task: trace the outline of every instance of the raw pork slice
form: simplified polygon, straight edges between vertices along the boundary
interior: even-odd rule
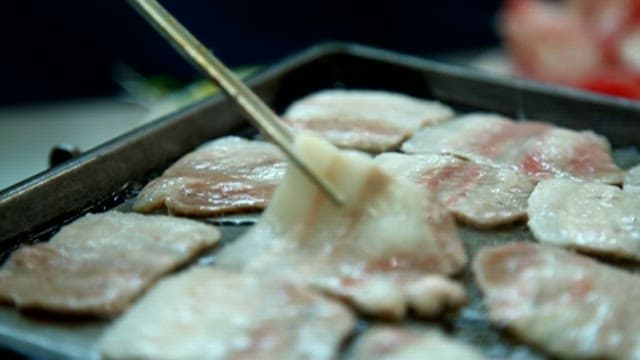
[[[599,254],[640,260],[640,197],[629,193],[615,186],[598,183],[578,182],[567,179],[550,179],[539,183],[529,199],[528,207],[529,227],[538,241]]]
[[[504,2],[503,12],[499,16],[499,30],[504,39],[512,63],[521,75],[537,80],[572,86],[616,96],[640,99],[640,0],[571,0],[557,1],[535,0],[511,0]]]
[[[408,155],[396,153],[384,153],[376,157],[376,162],[391,173],[397,175],[402,176],[418,184],[426,187],[437,195],[438,199],[460,220],[474,226],[484,228],[507,224],[526,218],[527,199],[535,186],[535,181],[529,177],[507,167],[470,161],[448,155],[432,154],[422,154]]]
[[[463,116],[451,122],[423,129],[402,145],[402,151],[409,153],[449,153],[472,159],[487,160],[512,167],[517,170],[538,180],[556,176],[572,177],[596,180],[608,183],[622,183],[623,173],[614,163],[610,153],[610,146],[606,139],[589,131],[575,131],[557,127],[545,123],[525,121],[515,122],[498,115],[477,113]]]
[[[458,117],[452,121],[425,129],[417,133],[402,145],[402,151],[409,153],[451,153],[464,156],[473,157],[481,156],[487,158],[495,158],[503,154],[508,149],[514,148],[529,139],[545,132],[552,126],[537,122],[523,122],[521,127],[507,118],[496,114],[484,113],[473,113]]]
[[[348,335],[355,323],[354,315],[343,305],[325,298],[305,288],[248,274],[235,273],[207,267],[195,267],[184,272],[163,280],[144,296],[107,330],[99,344],[102,357],[125,359],[335,359],[342,339]]]
[[[624,188],[626,192],[632,190],[637,192],[640,191],[640,165],[633,168],[629,169],[625,177],[624,184]]]
[[[473,268],[477,282],[485,296],[485,301],[488,308],[490,321],[499,326],[505,326],[519,337],[538,346],[553,355],[564,358],[640,359],[640,323],[637,318],[640,311],[640,280],[637,276],[556,247],[526,242],[518,242],[497,247],[483,248],[474,260]]]
[[[108,212],[103,214],[87,215],[64,227],[49,242],[31,246],[24,246],[15,251],[0,270],[0,300],[12,303],[19,308],[77,315],[108,316],[118,314],[160,276],[185,263],[204,249],[213,246],[221,236],[215,227],[190,220],[158,215],[154,216],[129,213]]]
[[[286,165],[286,157],[275,145],[261,141],[251,141],[237,137],[226,137],[209,143],[193,152],[186,155],[165,171],[163,175],[149,183],[138,196],[133,209],[142,213],[166,208],[171,214],[191,216],[213,216],[222,214],[255,211],[262,210],[267,204],[275,188],[283,176]]]
[[[500,18],[500,31],[504,38],[510,57],[519,73],[533,79],[560,84],[578,86],[606,68],[605,59],[594,33],[594,26],[589,26],[580,15],[571,9],[568,3],[588,3],[588,0],[551,2],[536,0],[516,0],[506,2],[505,11]],[[616,27],[615,14],[609,14],[603,23]],[[598,0],[599,3],[611,3],[611,0],[602,1]]]
[[[436,315],[442,308],[460,306],[465,300],[464,289],[444,276],[460,272],[467,260],[463,245],[458,236],[453,218],[427,190],[405,180],[393,178],[376,165],[367,154],[338,150],[325,140],[307,135],[299,135],[296,142],[297,152],[321,174],[331,181],[347,200],[346,204],[338,208],[296,168],[291,166],[260,221],[242,237],[222,250],[217,259],[221,266],[277,276],[312,285],[345,299],[365,313],[393,318],[403,318],[410,307],[422,316]]]
[[[372,152],[379,152],[396,148],[407,138],[420,128],[445,121],[453,117],[452,109],[438,102],[419,99],[396,93],[367,90],[325,90],[310,95],[293,103],[286,111],[283,116],[284,121],[295,128],[308,130],[326,138],[337,146]]]
[[[376,325],[367,331],[357,339],[352,351],[352,360],[399,360],[422,359],[445,360],[465,360],[486,359],[483,355],[471,346],[442,334],[440,331],[419,329],[403,328],[395,326]]]

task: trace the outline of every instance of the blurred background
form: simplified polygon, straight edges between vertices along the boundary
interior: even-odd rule
[[[640,19],[640,0],[545,0],[421,1],[398,0],[391,2],[363,1],[240,1],[164,0],[163,4],[228,65],[245,75],[259,67],[323,41],[349,41],[421,56],[456,62],[503,74],[515,75],[632,98],[640,98]],[[3,39],[3,51],[0,57],[0,189],[45,169],[49,152],[53,145],[66,143],[86,150],[180,105],[213,92],[213,87],[198,81],[199,77],[124,1],[40,1],[4,2],[0,7],[0,27]]]
[[[86,150],[178,105],[192,97],[202,97],[212,90],[195,82],[199,77],[190,66],[123,1],[35,1],[4,1],[0,7],[0,29],[3,36],[3,50],[0,59],[0,189],[45,169],[50,149],[56,144],[68,144]],[[324,0],[320,1],[247,1],[165,0],[161,3],[166,7],[229,66],[246,73],[256,66],[268,64],[319,42],[335,40],[356,42],[423,56],[497,46],[498,39],[494,24],[500,1],[473,1],[453,0],[442,2],[398,0],[393,2]]]
[[[420,55],[496,45],[498,41],[493,24],[500,1],[476,1],[450,0],[445,2],[396,0],[392,2],[323,0],[319,1],[244,1],[165,0],[163,4],[226,63],[231,66],[254,64],[267,64],[315,43],[330,40],[351,41]],[[182,82],[194,80],[195,72],[123,1],[59,1],[4,2],[0,25],[5,36],[1,70],[4,86],[0,88],[0,102],[6,104],[77,97],[112,95],[121,89],[113,77],[119,66],[126,65],[145,76],[168,75]]]

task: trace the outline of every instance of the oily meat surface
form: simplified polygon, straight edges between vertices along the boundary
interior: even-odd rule
[[[464,288],[445,277],[460,271],[466,263],[467,258],[452,217],[427,191],[414,184],[393,178],[381,169],[366,154],[351,152],[340,152],[324,140],[308,136],[301,136],[297,143],[299,153],[317,167],[318,172],[326,176],[347,199],[347,203],[338,209],[320,190],[295,168],[291,167],[260,220],[249,232],[222,250],[216,260],[220,266],[282,277],[314,286],[344,299],[362,311],[371,315],[402,319],[410,308],[424,316],[433,316],[448,306],[457,307],[465,301]]]
[[[543,133],[549,129],[550,125],[528,121],[524,127],[517,127],[513,121],[500,115],[487,113],[471,113],[456,118],[449,122],[428,128],[418,132],[401,147],[403,151],[409,153],[451,153],[459,155],[480,156],[488,158],[493,158],[503,154],[508,155],[508,150],[520,144],[525,140]]]
[[[170,214],[191,216],[212,216],[228,213],[255,211],[263,209],[267,204],[284,173],[286,162],[284,154],[272,144],[261,141],[251,141],[236,137],[226,137],[210,143],[186,155],[165,171],[162,176],[149,183],[139,195],[134,205],[134,210],[141,212],[149,212],[159,209],[167,209]]]
[[[391,173],[408,179],[427,188],[436,194],[441,203],[461,221],[476,227],[487,228],[511,223],[526,218],[527,199],[535,186],[535,181],[528,176],[504,166],[499,166],[489,163],[476,162],[462,159],[450,155],[434,154],[416,154],[408,155],[396,153],[384,153],[376,157],[376,162]]]
[[[393,360],[426,359],[459,359],[472,360],[485,358],[480,352],[469,345],[449,337],[434,329],[413,328],[388,325],[375,325],[358,337],[351,351],[351,360]]]
[[[556,127],[550,124],[535,122],[515,122],[501,116],[492,114],[476,113],[463,116],[447,123],[421,130],[402,145],[402,151],[409,153],[449,153],[472,159],[486,160],[510,167],[537,180],[545,179],[553,176],[572,177],[609,183],[622,183],[623,173],[614,163],[610,153],[610,146],[606,139],[589,131],[577,131]]]
[[[100,341],[100,352],[105,358],[193,359],[335,359],[341,342],[355,325],[355,317],[344,305],[326,298],[306,288],[252,274],[232,272],[209,267],[197,266],[176,275],[164,279],[146,294],[121,318],[110,327]]]
[[[491,322],[499,326],[505,326],[518,337],[537,346],[558,357],[580,358],[632,359],[640,357],[640,323],[636,320],[640,310],[640,303],[633,300],[640,297],[640,280],[637,276],[556,247],[526,242],[519,242],[496,247],[483,248],[474,260],[473,269],[476,280],[483,293]]]
[[[615,186],[600,183],[586,182],[579,182],[567,179],[549,179],[538,184],[528,201],[529,227],[538,241],[612,257],[640,260],[640,198],[630,190],[623,190]]]
[[[87,215],[64,227],[49,242],[31,246],[24,246],[14,252],[0,270],[0,300],[11,303],[20,309],[39,310],[64,314],[99,316],[111,316],[119,313],[160,276],[185,263],[202,250],[215,244],[219,238],[219,232],[215,227],[190,220],[172,218],[164,216],[148,216],[137,214],[122,214],[115,211],[101,214]]]
[[[293,128],[307,130],[324,137],[339,147],[357,149],[370,152],[379,152],[399,147],[400,143],[420,128],[448,120],[454,115],[452,109],[438,102],[424,100],[397,93],[367,90],[326,90],[314,93],[293,103],[283,114],[283,120]]]

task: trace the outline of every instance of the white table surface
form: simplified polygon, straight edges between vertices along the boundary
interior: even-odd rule
[[[102,98],[77,100],[44,104],[31,104],[0,108],[0,190],[47,169],[49,152],[55,144],[69,144],[78,146],[82,151],[88,150],[145,122],[147,110],[142,106],[115,99]]]

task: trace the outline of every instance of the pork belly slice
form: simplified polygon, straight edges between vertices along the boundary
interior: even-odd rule
[[[538,184],[528,201],[529,227],[538,241],[571,248],[591,253],[619,258],[640,260],[640,197],[615,186],[592,182],[579,182],[567,179],[549,179]]]
[[[636,192],[640,192],[640,164],[627,171],[624,181],[624,191],[628,191],[632,190]]]
[[[285,155],[274,145],[263,141],[252,141],[237,137],[225,137],[207,144],[183,157],[165,171],[162,176],[149,183],[138,196],[134,205],[134,210],[146,213],[165,208],[170,213],[177,215],[206,217],[232,213],[259,211],[265,207],[284,174],[286,163]]]
[[[577,131],[556,127],[550,124],[530,121],[516,122],[495,114],[476,113],[465,115],[447,123],[423,129],[402,145],[402,150],[407,153],[449,153],[472,159],[489,160],[512,167],[516,170],[539,180],[555,176],[571,177],[595,180],[607,183],[622,183],[623,172],[615,164],[611,156],[611,148],[606,139],[590,131]]]
[[[20,309],[44,311],[63,314],[105,317],[119,314],[138,296],[160,276],[187,262],[204,249],[215,245],[221,235],[215,227],[190,220],[157,215],[126,214],[115,212],[87,215],[64,227],[49,242],[30,246],[24,246],[15,251],[0,270],[0,300],[12,303]]]
[[[535,186],[535,181],[529,177],[505,166],[497,166],[493,164],[475,162],[448,155],[436,154],[418,154],[408,155],[396,153],[384,153],[375,158],[378,164],[391,173],[408,179],[427,188],[436,194],[441,203],[461,221],[476,227],[487,228],[512,223],[526,218],[527,199]]]
[[[466,360],[485,359],[483,355],[473,347],[443,334],[439,330],[413,328],[385,325],[374,325],[357,339],[352,349],[350,358],[354,360],[371,360],[434,359],[446,359],[453,360],[462,359]]]
[[[640,324],[638,317],[640,310],[640,277],[556,247],[526,242],[519,242],[496,247],[483,248],[474,260],[473,269],[478,284],[484,294],[490,321],[498,326],[505,326],[520,338],[538,346],[553,355],[564,358],[640,359]]]
[[[252,274],[231,272],[209,267],[197,266],[160,281],[107,330],[100,342],[100,354],[106,358],[132,359],[336,359],[339,346],[355,325],[355,317],[343,304],[328,299],[306,288]]]
[[[367,90],[324,90],[310,95],[295,102],[285,111],[283,118],[286,123],[295,128],[307,130],[324,137],[339,147],[357,149],[369,152],[379,152],[396,148],[407,138],[422,127],[442,122],[452,118],[454,113],[451,108],[436,101],[429,101],[391,92]]]
[[[450,153],[468,157],[497,158],[510,155],[509,150],[518,150],[516,146],[521,146],[529,139],[544,133],[552,126],[537,122],[527,122],[517,123],[501,115],[488,113],[472,113],[460,116],[446,123],[423,129],[416,134],[402,145],[402,151],[409,153]]]
[[[342,298],[367,314],[397,319],[403,318],[411,308],[421,316],[432,316],[449,307],[457,307],[466,301],[463,287],[445,277],[460,271],[465,266],[467,258],[452,217],[428,191],[406,180],[394,178],[384,171],[366,154],[350,151],[339,151],[325,140],[308,135],[298,135],[296,146],[298,153],[321,174],[331,181],[348,201],[343,207],[337,207],[295,167],[290,166],[281,185],[258,223],[243,236],[222,250],[217,259],[219,266],[282,277],[301,283],[309,284]]]

